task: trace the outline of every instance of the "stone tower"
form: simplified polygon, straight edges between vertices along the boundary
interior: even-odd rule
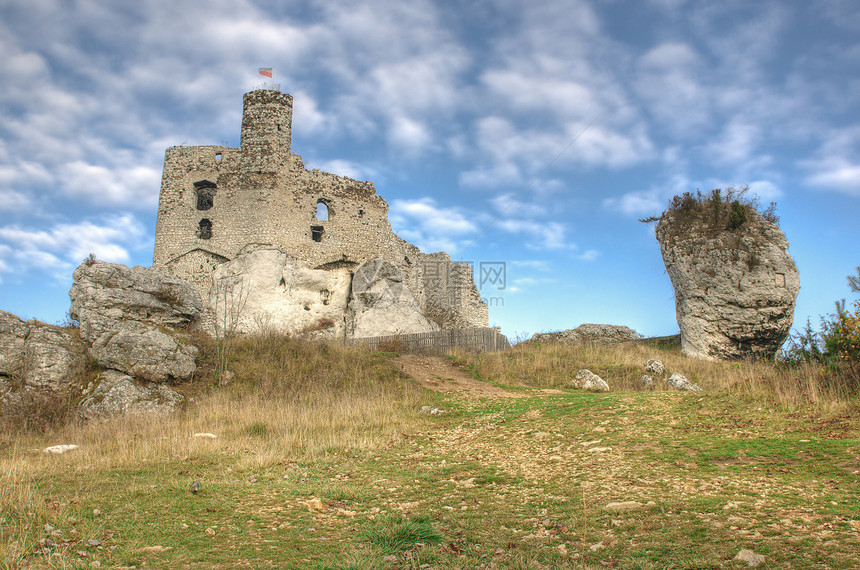
[[[241,147],[250,161],[254,161],[266,171],[276,171],[280,163],[290,154],[293,99],[290,95],[274,90],[257,90],[244,95],[243,117],[241,131]]]

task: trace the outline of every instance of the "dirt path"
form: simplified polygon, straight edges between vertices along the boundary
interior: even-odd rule
[[[494,397],[517,398],[525,397],[530,394],[509,391],[474,378],[458,367],[446,357],[408,354],[397,357],[394,361],[404,372],[419,382],[426,388],[443,393],[455,392],[468,398],[479,398]]]

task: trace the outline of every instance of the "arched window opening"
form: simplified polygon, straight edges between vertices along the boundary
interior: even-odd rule
[[[203,180],[194,183],[197,199],[196,209],[200,211],[210,210],[214,205],[214,197],[217,191],[217,185],[207,180]]]
[[[320,221],[328,221],[330,216],[330,212],[329,207],[327,203],[324,199],[319,199],[316,206],[316,219]]]
[[[212,236],[212,222],[208,219],[201,219],[199,223],[197,235],[199,239],[210,239]]]

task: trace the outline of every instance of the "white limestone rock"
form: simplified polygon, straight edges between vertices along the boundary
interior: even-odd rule
[[[348,336],[357,338],[437,331],[439,326],[427,318],[410,290],[404,283],[401,271],[391,263],[379,257],[362,263],[356,270],[353,276],[349,306],[350,311]]]
[[[196,288],[187,282],[156,270],[140,267],[129,268],[122,265],[97,261],[84,261],[73,274],[75,282],[70,291],[72,303],[70,315],[79,321],[81,337],[90,345],[88,353],[103,367],[120,371],[144,380],[156,382],[189,380],[195,372],[198,349],[185,341],[179,333],[168,334],[164,329],[207,328],[205,324],[210,318]]]
[[[117,370],[143,380],[153,382],[164,382],[190,379],[196,370],[197,348],[181,341],[174,336],[152,327],[139,323],[129,322],[115,325],[115,330],[107,331],[96,338],[89,352],[99,365],[105,368]]]
[[[48,324],[35,320],[24,321],[15,315],[4,311],[0,311],[0,377],[6,377],[16,382],[22,388],[31,388],[53,392],[60,392],[66,390],[70,381],[83,363],[83,346],[74,332],[62,327]]]
[[[340,337],[344,335],[351,276],[347,265],[330,269],[314,269],[306,262],[295,259],[280,249],[271,247],[246,248],[232,260],[218,266],[213,275],[213,284],[210,290],[209,305],[215,319],[216,334],[222,335],[226,332],[251,333],[270,330],[290,334],[310,333],[315,336]]]
[[[656,234],[667,271],[675,291],[676,313],[681,335],[682,352],[689,356],[706,359],[736,359],[748,357],[772,357],[786,339],[792,324],[796,298],[799,291],[799,275],[794,261],[787,251],[788,243],[782,231],[751,208],[746,208],[747,220],[740,228],[733,230],[710,227],[706,221],[681,221],[671,209],[663,214],[656,228]]]
[[[702,390],[698,385],[694,384],[681,374],[675,373],[668,378],[667,383],[670,387],[678,390],[695,391],[700,391]]]
[[[85,393],[85,397],[78,406],[80,416],[89,420],[101,420],[116,416],[135,415],[165,415],[174,411],[185,400],[182,395],[162,384],[147,382],[137,382],[130,376],[113,370],[109,370],[102,373],[97,384]]]
[[[587,369],[578,371],[573,383],[576,387],[584,390],[593,391],[599,391],[606,392],[610,391],[609,385],[601,378]]]
[[[655,376],[662,378],[665,374],[665,368],[661,360],[654,359],[649,359],[644,365],[643,369],[646,373],[650,375]]]
[[[103,333],[116,330],[116,322],[134,321],[157,327],[165,327],[174,329],[201,326],[206,317],[206,311],[199,293],[192,284],[157,270],[137,266],[130,268],[123,265],[98,261],[85,261],[73,273],[74,283],[70,291],[71,305],[70,316],[80,322],[81,336],[85,342],[92,343]]]

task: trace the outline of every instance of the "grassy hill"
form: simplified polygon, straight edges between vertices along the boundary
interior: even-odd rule
[[[178,388],[190,398],[186,410],[169,418],[130,418],[86,426],[71,422],[34,433],[5,429],[0,436],[0,567],[67,568],[209,568],[717,568],[747,565],[732,559],[744,548],[764,556],[768,568],[854,568],[860,553],[860,446],[857,395],[815,367],[781,368],[769,363],[713,363],[686,359],[671,341],[605,347],[525,343],[503,353],[438,357],[518,397],[481,398],[466,394],[429,392],[404,374],[395,355],[271,336],[242,339],[231,350],[229,384],[215,387],[215,346],[204,347],[202,377]],[[651,357],[703,387],[704,392],[644,391],[640,370]],[[594,371],[613,386],[610,393],[587,393],[567,387],[582,367]],[[66,443],[81,447],[62,456],[42,453],[44,446]],[[436,416],[420,412],[422,405],[445,410]],[[199,493],[190,493],[191,482],[200,481]]]

